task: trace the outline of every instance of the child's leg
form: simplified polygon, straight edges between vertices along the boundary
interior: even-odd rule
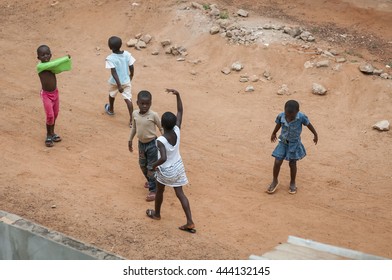
[[[273,193],[278,185],[278,178],[280,171],[281,166],[283,162],[284,161],[276,158],[275,159],[275,160],[273,168],[273,180],[268,189],[267,192],[272,193]]]
[[[180,200],[181,204],[186,216],[187,222],[186,226],[189,228],[190,228],[194,227],[194,223],[192,219],[191,211],[189,202],[183,191],[182,185],[181,187],[175,187],[175,192],[178,199]]]
[[[53,125],[51,133],[52,136],[55,135],[54,128],[55,130],[55,123],[59,113],[59,98],[58,93],[57,91],[57,96],[55,100],[53,100],[53,110],[54,118]]]
[[[139,165],[143,174],[144,175],[146,179],[148,179],[147,174],[148,171],[147,166],[147,162],[145,148],[145,144],[139,141],[138,142],[139,161]]]
[[[148,181],[149,187],[149,191],[152,192],[156,192],[156,184],[155,173],[152,169],[152,164],[158,160],[158,150],[156,145],[156,141],[155,140],[144,145],[146,145],[145,149],[146,165],[147,170],[146,177]]]
[[[124,100],[127,106],[129,112],[130,120],[130,127],[132,124],[132,119],[133,105],[131,100],[125,99]]]
[[[114,113],[114,102],[115,98],[109,95],[109,111],[110,113]]]
[[[165,190],[165,186],[162,184],[158,182],[157,183],[157,188],[155,200],[155,212],[154,216],[160,218],[160,214],[161,208],[163,201],[163,195]]]
[[[123,85],[123,91],[122,95],[127,106],[129,112],[130,120],[130,127],[132,124],[132,117],[133,109],[132,98],[131,89],[131,85],[130,83],[128,84]]]
[[[297,161],[293,160],[289,162],[290,170],[291,181],[290,182],[290,191],[292,192],[296,192],[296,183],[297,165]]]

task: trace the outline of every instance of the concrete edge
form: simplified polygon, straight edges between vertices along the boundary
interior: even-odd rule
[[[29,220],[23,218],[17,215],[0,210],[0,223],[4,223],[23,230],[28,231],[43,238],[47,239],[51,241],[59,244],[73,249],[81,252],[94,258],[98,260],[125,260],[125,258],[121,256],[111,253],[105,251],[96,247],[65,235],[56,231],[51,230],[41,225],[35,223]]]

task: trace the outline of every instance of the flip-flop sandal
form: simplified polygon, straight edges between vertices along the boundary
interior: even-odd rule
[[[54,145],[54,143],[52,137],[47,137],[45,141],[45,146],[48,147],[53,147]]]
[[[55,134],[53,135],[52,136],[52,141],[54,142],[58,142],[62,141],[62,139],[59,135]]]
[[[151,201],[155,201],[155,196],[156,196],[155,192],[151,192],[147,195],[146,200],[146,201],[151,202]]]
[[[194,228],[190,228],[186,225],[181,226],[179,228],[180,230],[188,232],[193,234],[196,233],[196,229]]]
[[[279,183],[277,183],[275,187],[274,187],[271,191],[269,187],[266,191],[266,193],[271,194],[273,194],[276,190],[279,185]]]
[[[297,193],[297,187],[293,188],[289,188],[289,194],[293,194],[292,195]]]
[[[150,218],[155,220],[159,220],[161,219],[160,217],[156,217],[155,215],[155,211],[152,209],[147,209],[146,211],[146,215]]]
[[[109,104],[105,104],[104,109],[105,107],[105,112],[109,115],[114,115],[114,112],[110,112],[109,109],[110,108]]]

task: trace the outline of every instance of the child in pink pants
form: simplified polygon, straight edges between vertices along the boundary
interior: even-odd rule
[[[61,137],[54,132],[55,124],[59,111],[59,96],[57,86],[56,74],[49,70],[45,70],[38,73],[42,86],[41,95],[46,115],[46,123],[47,135],[45,140],[45,144],[48,148],[54,146],[54,142],[59,142],[62,140]],[[51,52],[49,47],[45,45],[41,45],[37,50],[38,59],[43,63],[49,62],[52,56]],[[71,57],[68,55],[69,59]]]

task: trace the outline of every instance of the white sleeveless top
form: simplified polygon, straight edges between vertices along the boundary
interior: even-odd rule
[[[158,166],[158,170],[156,174],[157,181],[164,185],[168,186],[177,187],[182,186],[188,184],[188,180],[186,175],[185,170],[179,150],[180,146],[180,130],[178,126],[175,126],[173,129],[176,134],[177,138],[176,144],[173,146],[169,143],[165,137],[163,136],[158,137],[157,140],[161,142],[164,146],[166,151],[167,159],[162,165]],[[158,158],[162,157],[161,156],[158,149]]]

